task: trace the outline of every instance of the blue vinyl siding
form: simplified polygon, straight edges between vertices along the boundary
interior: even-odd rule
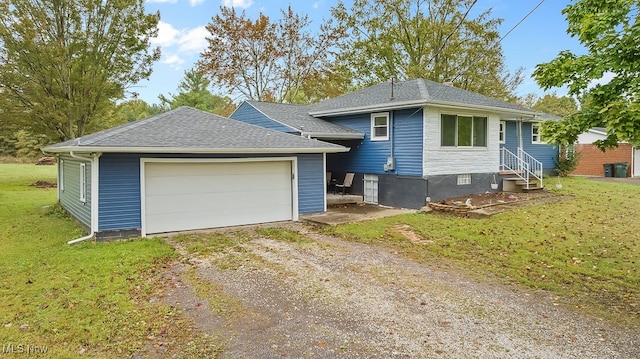
[[[422,168],[423,162],[423,147],[424,143],[423,136],[423,110],[410,109],[410,110],[395,111],[393,117],[393,121],[394,155],[396,163],[396,170],[398,175],[409,176],[422,176],[423,172]]]
[[[547,144],[537,144],[531,143],[531,123],[523,123],[522,127],[523,135],[523,147],[524,151],[528,153],[542,163],[545,170],[555,168],[554,158],[556,158],[558,153],[557,147]]]
[[[271,119],[246,102],[243,102],[230,117],[230,118],[246,123],[258,126],[265,128],[287,133],[292,133],[297,132],[292,128],[284,125],[278,122]]]
[[[350,172],[374,174],[388,174],[392,173],[409,176],[422,176],[423,136],[423,109],[411,109],[409,110],[393,111],[391,118],[392,126],[392,140],[382,141],[371,141],[371,113],[361,114],[326,119],[332,122],[355,130],[365,134],[365,138],[360,141],[345,144],[352,148],[349,152],[328,156],[328,170],[339,172]],[[393,152],[396,163],[396,172],[384,172],[384,165],[392,154],[392,143],[394,147]]]
[[[60,160],[64,161],[62,170],[64,179],[64,190],[60,192],[60,204],[75,218],[87,227],[91,227],[91,204],[92,200],[91,193],[91,163],[82,161],[68,156],[60,156]],[[85,202],[80,201],[80,164],[85,162],[86,198]]]
[[[523,146],[523,150],[528,153],[542,163],[545,170],[554,169],[555,167],[554,158],[556,158],[558,153],[558,148],[548,144],[535,144],[531,142],[531,123],[524,122],[522,125]],[[501,144],[500,147],[505,147],[514,153],[516,153],[519,143],[517,127],[517,121],[506,121],[505,144]]]
[[[140,170],[140,156],[128,154],[104,154],[100,159],[100,172],[99,181],[100,185],[99,194],[99,231],[112,230],[134,229],[141,228]]]
[[[100,160],[100,192],[99,215],[99,231],[134,229],[141,228],[140,158],[229,158],[238,156],[202,156],[142,154],[103,154]],[[309,213],[322,212],[324,208],[324,171],[322,154],[306,154],[298,156],[298,203],[299,213]],[[266,157],[288,157],[295,156],[285,154],[281,156],[266,155]],[[248,155],[245,157],[265,157],[264,155]]]
[[[300,214],[309,213],[316,213],[324,211],[324,177],[323,154],[306,154],[304,155],[298,155],[298,210]]]

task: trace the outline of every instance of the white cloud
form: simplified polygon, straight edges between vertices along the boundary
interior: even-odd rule
[[[202,4],[205,1],[203,0],[189,0],[189,2],[192,7],[195,6]]]
[[[180,52],[194,52],[201,53],[207,46],[206,36],[209,34],[204,25],[190,29],[177,29],[172,25],[161,20],[158,25],[158,36],[151,40],[152,44],[166,48],[178,46]]]
[[[191,51],[200,53],[207,48],[208,44],[206,37],[211,34],[206,30],[205,26],[200,26],[195,28],[182,32],[178,40],[179,45],[181,51]]]
[[[222,0],[222,2],[223,6],[228,7],[238,7],[246,9],[253,5],[253,0]]]
[[[319,2],[314,2],[316,3],[312,3],[314,4],[312,5],[314,9],[318,9],[319,7]]]
[[[603,85],[607,84],[615,77],[616,77],[615,73],[606,71],[600,79],[596,79],[589,82],[588,88],[590,89],[596,86],[597,85]]]
[[[180,67],[180,65],[184,64],[185,61],[182,58],[175,54],[174,54],[165,58],[162,62],[165,64],[171,65],[175,67]]]
[[[180,35],[180,31],[175,28],[170,24],[159,20],[158,27],[158,36],[151,39],[151,43],[162,47],[166,47],[174,45],[177,43],[177,39]]]

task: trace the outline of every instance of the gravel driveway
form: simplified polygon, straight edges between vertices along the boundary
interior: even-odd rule
[[[175,265],[167,274],[174,284],[163,301],[181,308],[204,333],[222,338],[224,358],[640,358],[640,333],[574,312],[560,304],[549,293],[477,279],[457,269],[418,264],[380,248],[349,242],[315,233],[302,225],[292,224],[287,227],[302,232],[313,241],[298,243],[271,239],[254,233],[230,253],[191,258]],[[207,301],[195,296],[193,288],[182,278],[189,267],[195,269],[201,280],[213,282],[242,309],[230,315],[219,315],[211,311]],[[228,265],[229,256],[234,257],[234,265]]]

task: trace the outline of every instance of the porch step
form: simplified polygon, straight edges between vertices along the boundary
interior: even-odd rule
[[[543,188],[540,183],[537,179],[531,180],[530,179],[529,188],[526,188],[526,181],[518,177],[508,178],[503,179],[503,191],[508,192],[527,192],[531,191],[542,190]]]

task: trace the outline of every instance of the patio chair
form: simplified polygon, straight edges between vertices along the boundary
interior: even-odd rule
[[[351,188],[353,181],[354,177],[354,173],[347,173],[345,176],[343,183],[339,184],[340,183],[336,183],[334,189],[334,195],[339,187],[340,189],[341,187],[341,194],[344,195],[346,190]]]

